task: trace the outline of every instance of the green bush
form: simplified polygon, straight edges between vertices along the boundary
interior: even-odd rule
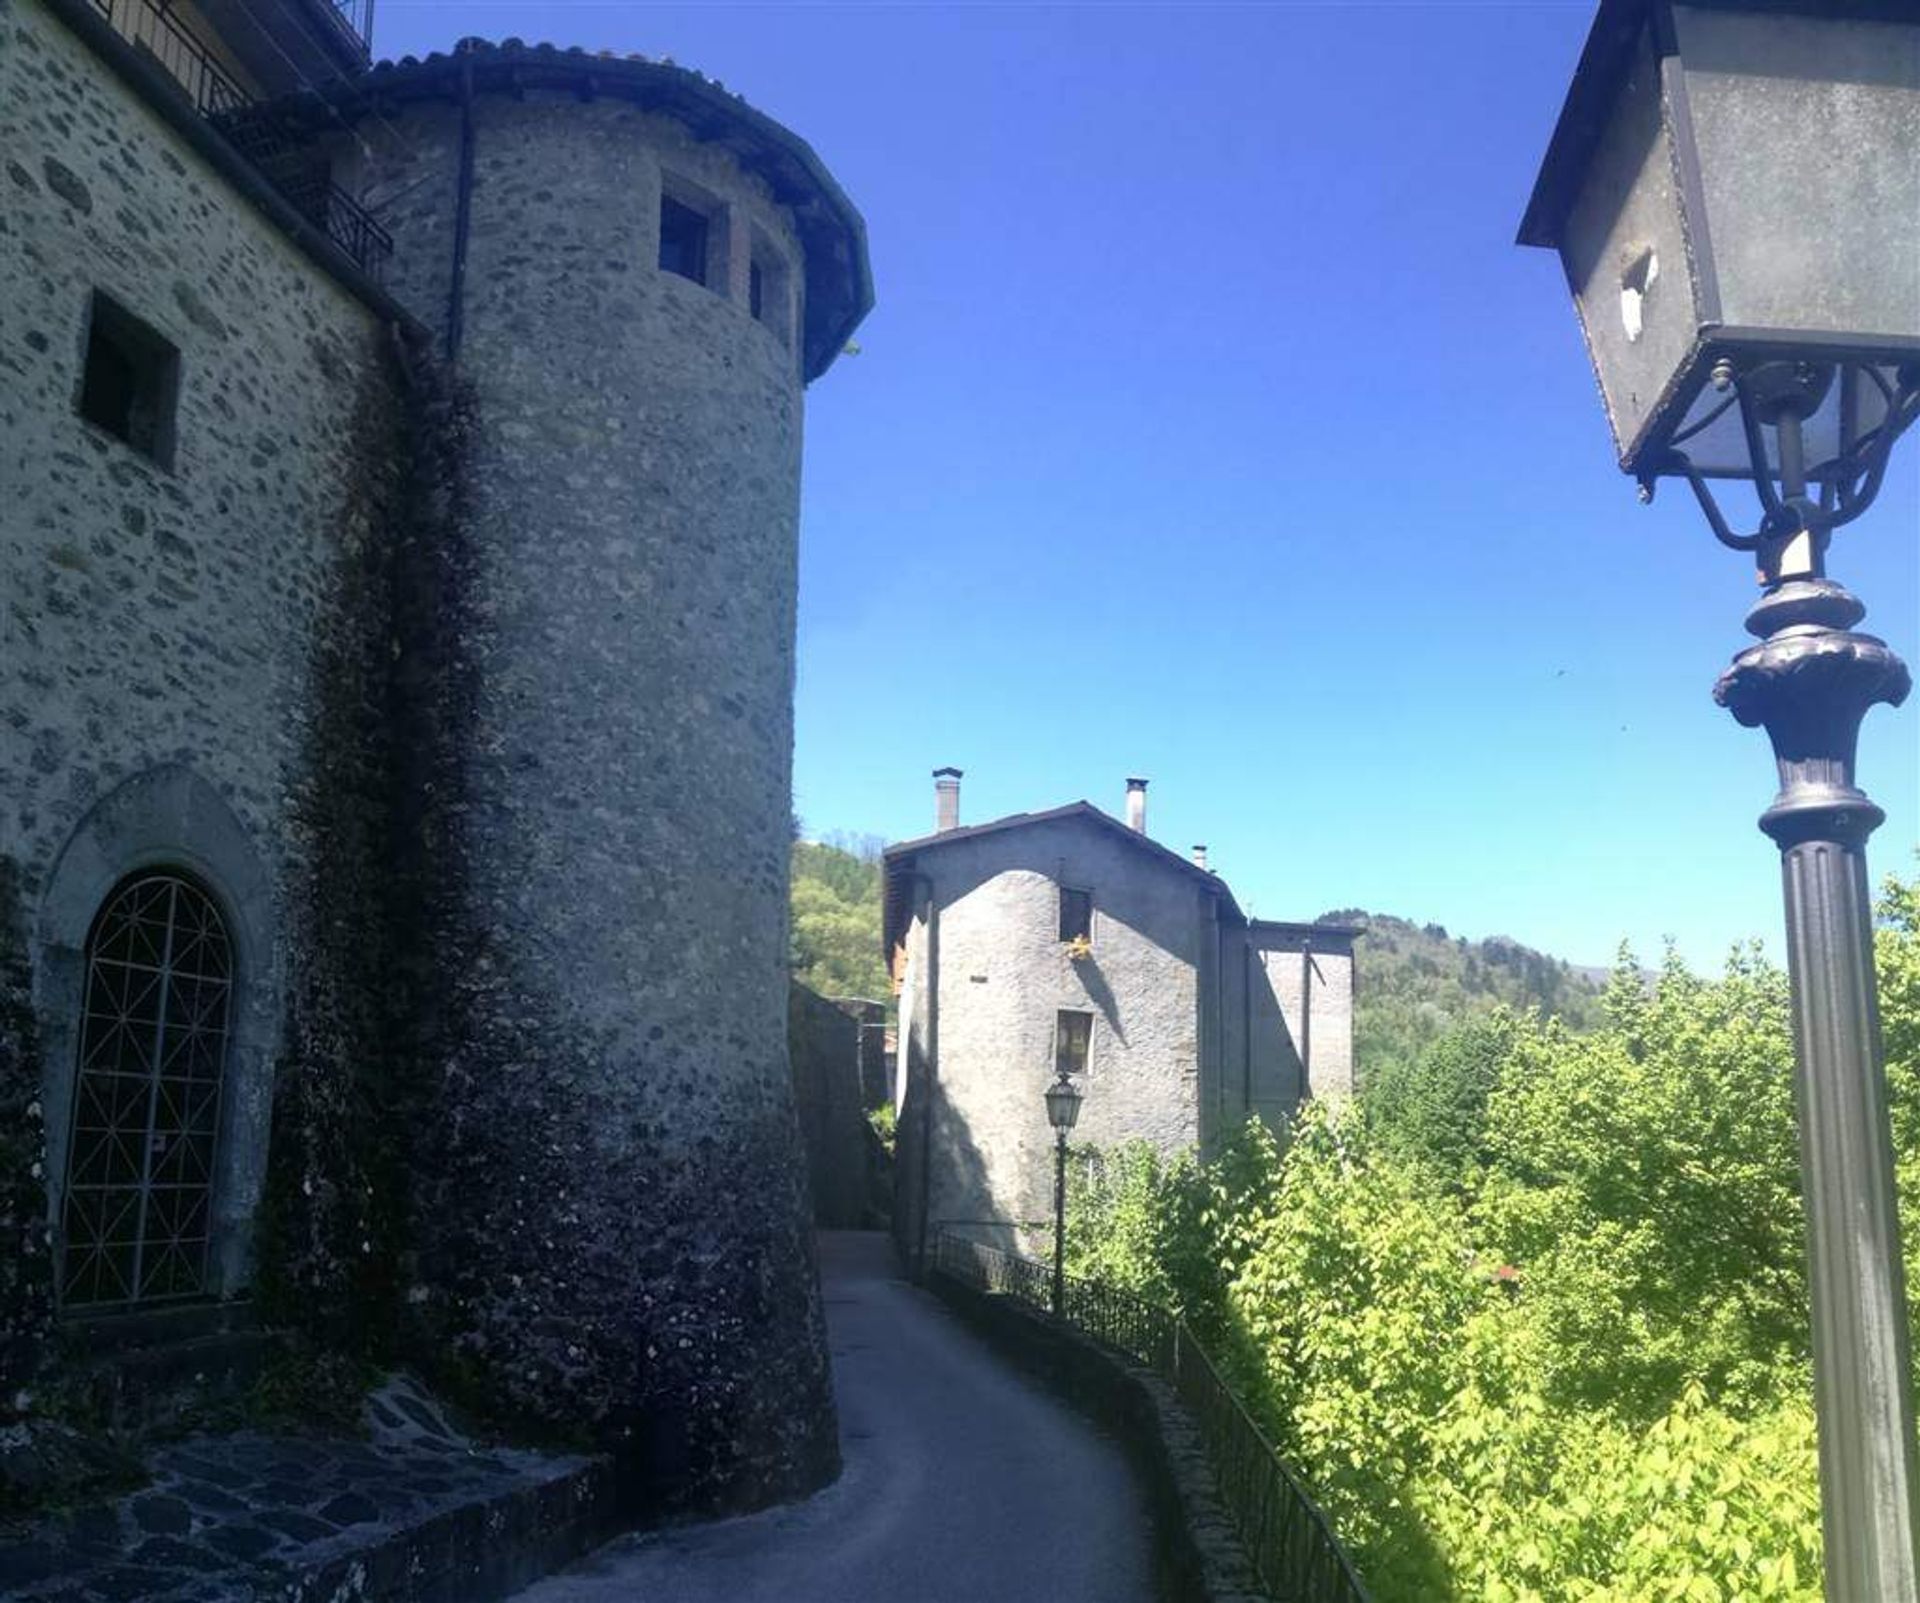
[[[1142,1146],[1113,1155],[1072,1193],[1075,1267],[1167,1300],[1195,1323],[1284,1455],[1320,1497],[1380,1603],[1815,1603],[1820,1594],[1819,1517],[1786,979],[1752,952],[1738,952],[1717,981],[1698,979],[1671,958],[1650,988],[1628,957],[1605,997],[1605,1024],[1584,1036],[1536,1015],[1498,1012],[1443,1039],[1343,1115],[1309,1107],[1282,1144],[1255,1127],[1207,1162],[1163,1161]],[[1910,1222],[1920,1215],[1920,885],[1889,884],[1876,944],[1902,1205]],[[1919,1232],[1908,1231],[1908,1287],[1920,1282]]]

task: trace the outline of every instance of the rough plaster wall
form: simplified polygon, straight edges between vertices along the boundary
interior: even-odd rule
[[[378,786],[366,752],[328,704],[323,664],[363,657],[368,563],[376,563],[390,495],[385,334],[375,318],[237,196],[34,0],[0,0],[0,435],[0,594],[0,855],[16,863],[23,918],[36,927],[57,855],[94,802],[127,778],[167,764],[199,776],[233,813],[285,916],[281,949],[250,955],[285,979],[287,992],[319,999],[322,935],[296,911],[323,857],[335,887],[333,949],[365,940],[366,909],[342,904],[366,867],[338,853],[341,818]],[[180,349],[175,461],[170,472],[75,415],[91,290],[105,289]],[[335,1021],[309,1019],[291,1041],[307,1060],[352,1058]],[[264,1142],[252,1137],[225,1211],[246,1219],[265,1175]],[[36,956],[36,1000],[50,1006],[46,953]],[[63,1093],[72,1063],[47,1062]],[[237,1089],[264,1098],[271,1075]]]
[[[938,1107],[942,1113],[930,1211],[934,1221],[1045,1222],[1051,1218],[1053,1143],[1042,1096],[1053,1077],[1056,1011],[1084,1009],[1094,1014],[1090,1067],[1074,1142],[1104,1147],[1143,1138],[1169,1153],[1194,1145],[1199,1133],[1197,950],[1201,931],[1211,929],[1210,898],[1187,875],[1151,861],[1095,825],[1065,820],[944,845],[924,860],[941,904],[938,1015]],[[1061,884],[1093,890],[1093,956],[1074,964],[1058,940],[1058,888]]]
[[[1298,1046],[1302,1016],[1302,961],[1297,937],[1274,935],[1263,938],[1256,930],[1257,960],[1266,983],[1256,986],[1256,1055],[1269,1071],[1256,1077],[1256,1099],[1266,1114],[1269,1104],[1284,1104],[1287,1112],[1304,1094],[1335,1101],[1352,1096],[1353,1089],[1352,1041],[1353,959],[1351,952],[1314,950],[1311,983],[1310,1063],[1302,1087]]]
[[[660,158],[792,244],[784,219],[720,152],[621,102],[479,96],[462,374],[472,397],[462,561],[450,578],[466,621],[442,724],[459,768],[447,807],[432,819],[438,1042],[423,1117],[437,1133],[415,1212],[422,1250],[415,1306],[426,1351],[454,1345],[467,1375],[516,1416],[615,1445],[654,1495],[692,1502],[753,1502],[819,1483],[837,1454],[786,1046],[787,889],[800,392],[796,357],[739,305],[655,268]],[[396,259],[441,249],[444,227],[395,214]],[[422,121],[421,161],[452,160],[443,116]],[[433,319],[433,273],[395,278]]]

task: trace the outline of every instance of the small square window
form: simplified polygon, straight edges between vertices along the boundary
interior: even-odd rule
[[[1093,903],[1091,891],[1061,887],[1059,905],[1059,939],[1063,942],[1090,942],[1091,936]]]
[[[1057,1013],[1055,1071],[1057,1075],[1080,1075],[1086,1073],[1090,1053],[1092,1014],[1084,1011],[1061,1010]]]
[[[661,201],[659,268],[703,285],[708,282],[708,256],[709,220],[708,215],[664,193]]]
[[[167,468],[172,465],[179,370],[179,351],[163,336],[109,296],[95,290],[90,308],[84,369],[77,408],[81,416]]]

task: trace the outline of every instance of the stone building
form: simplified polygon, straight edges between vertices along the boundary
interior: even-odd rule
[[[832,1471],[835,1439],[786,1052],[786,921],[798,483],[803,389],[829,366],[872,301],[861,218],[807,145],[709,80],[669,64],[509,42],[370,67],[362,0],[0,0],[0,594],[0,1422],[47,1378],[64,1322],[88,1321],[89,1342],[210,1338],[267,1319],[423,1365],[458,1397],[535,1432],[610,1444],[656,1498],[753,1501],[816,1483]]]
[[[1042,1093],[1058,1072],[1076,1076],[1085,1094],[1073,1141],[1103,1148],[1141,1137],[1167,1153],[1210,1145],[1254,1115],[1278,1128],[1306,1097],[1345,1098],[1353,1093],[1352,1022],[1355,929],[1248,918],[1197,845],[1190,859],[1154,841],[1146,831],[1146,780],[1129,779],[1124,823],[1084,801],[968,827],[959,823],[959,770],[936,770],[936,833],[887,849],[884,942],[900,992],[894,1092],[897,1118],[896,1229],[915,1255],[944,1227],[1029,1249],[1050,1226],[1054,1147]]]

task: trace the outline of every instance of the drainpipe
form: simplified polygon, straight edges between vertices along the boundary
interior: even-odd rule
[[[915,873],[915,883],[925,892],[927,909],[926,964],[926,1076],[920,1116],[921,1156],[919,1225],[915,1269],[916,1278],[923,1280],[926,1276],[933,1159],[933,1105],[937,1088],[939,988],[939,911],[931,876]]]
[[[457,360],[462,339],[464,316],[464,282],[468,251],[474,159],[473,86],[472,39],[463,39],[456,48],[463,56],[460,75],[461,128],[453,244],[446,326],[447,355],[450,361]]]
[[[1254,963],[1254,944],[1249,926],[1243,952],[1243,1115],[1250,1117],[1252,1112],[1251,1031],[1252,1008],[1251,1004]]]
[[[1302,1067],[1302,1100],[1311,1093],[1311,986],[1316,967],[1313,961],[1310,935],[1303,935],[1301,945],[1301,1003],[1300,1052]]]

